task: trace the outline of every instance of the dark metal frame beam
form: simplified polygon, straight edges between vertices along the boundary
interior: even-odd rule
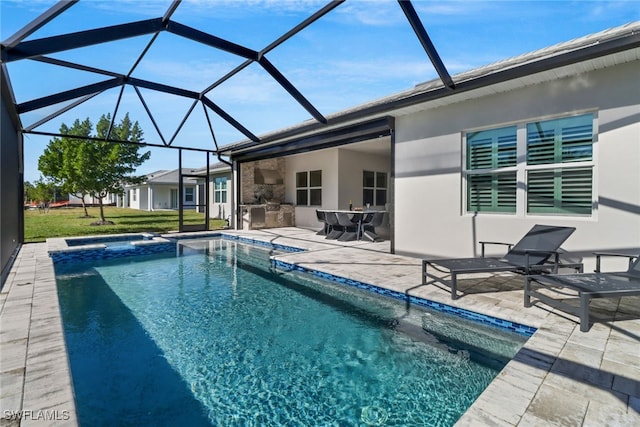
[[[79,1],[80,0],[63,0],[58,2],[39,16],[2,43],[3,47],[7,49],[12,49],[26,38],[38,30]]]
[[[46,63],[53,65],[74,69],[82,71],[94,73],[108,76],[115,77],[123,78],[124,76],[122,74],[79,64],[74,63],[46,56],[37,56],[37,57],[28,58],[34,61]]]
[[[164,144],[160,144],[145,142],[139,142],[114,139],[108,139],[96,137],[79,136],[75,135],[31,130],[32,131],[23,130],[23,134],[29,134],[52,137],[75,139],[94,141],[116,143],[131,144],[146,147],[178,149],[196,152],[204,152],[212,154],[217,154],[217,152],[213,150],[196,148],[194,147],[187,147],[169,146]]]
[[[326,124],[327,120],[268,59],[264,55],[331,11],[344,2],[344,0],[333,0],[284,34],[259,52],[170,20],[182,0],[174,0],[163,17],[49,37],[23,42],[24,38],[36,31],[73,4],[76,0],[60,2],[13,36],[2,47],[2,61],[7,62],[28,59],[59,66],[110,76],[115,79],[77,88],[25,102],[15,106],[20,114],[76,98],[83,98],[47,117],[41,124],[80,104],[107,89],[122,85],[118,100],[119,104],[125,84],[150,89],[201,101],[235,128],[254,142],[260,141],[257,137],[204,95],[215,87],[255,61],[320,123]],[[130,77],[137,66],[153,44],[160,32],[166,31],[248,59],[243,64],[200,93]],[[44,56],[48,54],[152,33],[153,36],[126,76],[122,74]],[[147,112],[150,116],[164,143],[170,145],[177,135],[175,134],[168,144],[160,132],[148,108],[137,89],[136,90]],[[194,108],[195,102],[176,131],[180,130]]]
[[[2,54],[2,62],[10,62],[67,50],[85,47],[118,40],[154,33],[163,29],[164,24],[161,17],[152,19],[123,24],[44,38],[19,43],[14,48],[3,49]]]
[[[230,115],[207,97],[203,96],[201,100],[204,104],[213,110],[213,111],[230,124],[246,136],[246,137],[255,142],[259,142],[260,139],[238,122]]]
[[[133,86],[135,91],[139,98],[152,123],[164,145],[166,146],[168,145],[160,129],[142,95],[138,87],[134,86]]]
[[[207,109],[204,103],[201,103],[207,122],[216,150],[217,156],[219,161],[228,165],[230,166],[234,165],[232,163],[224,159],[222,159],[217,141],[210,117],[209,116]]]
[[[259,57],[263,56],[280,45],[299,32],[318,20],[341,4],[347,0],[334,0],[329,3],[317,11],[312,15],[284,34],[259,52]],[[251,64],[254,60],[247,60],[205,89],[201,94],[205,94],[212,90]]]
[[[87,95],[64,107],[60,109],[40,120],[32,124],[23,130],[29,131],[34,129],[68,111],[72,109],[94,97],[98,95],[103,92],[97,92],[92,94]]]
[[[121,85],[124,81],[120,78],[114,78],[112,79],[92,84],[66,91],[25,102],[17,105],[16,108],[19,114],[29,112],[34,110],[66,101],[82,97],[86,95],[92,94]]]
[[[185,97],[191,99],[199,99],[201,95],[197,92],[179,88],[172,86],[140,79],[134,78],[129,78],[124,80],[124,83],[157,91],[175,95]]]
[[[455,89],[455,84],[452,79],[424,27],[411,2],[406,0],[398,0],[398,2],[424,49],[431,61],[444,85],[452,89]]]
[[[263,55],[259,60],[260,65],[300,104],[318,121],[326,125],[327,120],[304,96],[296,89],[294,85],[287,80],[285,76],[281,74],[277,68]]]
[[[170,20],[167,24],[166,30],[169,32],[212,47],[252,60],[258,60],[258,52],[256,51],[212,35],[193,28]]]

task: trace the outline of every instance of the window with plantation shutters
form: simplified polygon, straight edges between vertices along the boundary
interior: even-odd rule
[[[516,166],[517,160],[517,126],[511,126],[503,128],[468,133],[466,138],[467,148],[467,212],[499,212],[512,213],[516,211],[516,171],[503,171],[504,168],[512,168]]]
[[[530,214],[591,215],[593,210],[593,178],[594,114],[585,114],[549,120],[525,123],[519,125],[467,133],[465,158],[466,212],[486,212]],[[525,202],[519,208],[518,200]]]
[[[531,123],[527,124],[527,166],[540,166],[549,165],[550,169],[531,169],[527,171],[527,213],[551,213],[585,215],[592,213],[592,187],[593,175],[591,162],[593,158],[593,114],[576,116]],[[586,167],[575,167],[576,163],[587,164]]]

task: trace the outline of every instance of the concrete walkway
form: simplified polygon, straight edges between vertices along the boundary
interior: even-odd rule
[[[453,302],[447,290],[435,285],[421,285],[420,259],[390,255],[388,242],[340,242],[328,241],[307,230],[294,228],[230,233],[258,240],[301,248],[307,251],[277,256],[284,262],[394,290],[538,328],[538,330],[458,422],[457,426],[528,426],[532,425],[585,426],[639,426],[640,420],[640,297],[595,301],[595,322],[588,333],[581,333],[575,316],[557,312],[541,304],[527,309],[523,307],[522,277],[511,275],[475,276],[458,283],[463,296]],[[46,253],[46,244],[30,244],[23,246],[0,295],[0,407],[3,411],[2,425],[20,425],[13,411],[22,411],[23,425],[76,425],[76,415],[60,318],[52,264]]]

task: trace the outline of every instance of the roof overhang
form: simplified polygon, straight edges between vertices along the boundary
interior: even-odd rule
[[[393,133],[394,125],[393,117],[385,116],[370,120],[339,127],[329,130],[319,131],[279,140],[275,140],[270,143],[261,144],[257,147],[248,147],[228,152],[233,161],[242,162],[271,158],[329,148],[352,143],[370,140],[388,136]]]

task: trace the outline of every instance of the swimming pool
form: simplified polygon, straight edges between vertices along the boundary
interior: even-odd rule
[[[86,263],[56,264],[58,289],[80,423],[92,425],[452,425],[522,345],[526,337],[416,307],[295,272],[275,272],[270,269],[269,256],[274,251],[220,238],[184,243],[179,251]]]
[[[142,233],[138,234],[127,234],[107,235],[87,237],[77,237],[64,239],[68,247],[73,247],[89,245],[102,244],[108,246],[112,246],[130,244],[135,241],[148,241],[153,239],[154,235],[147,233]]]

